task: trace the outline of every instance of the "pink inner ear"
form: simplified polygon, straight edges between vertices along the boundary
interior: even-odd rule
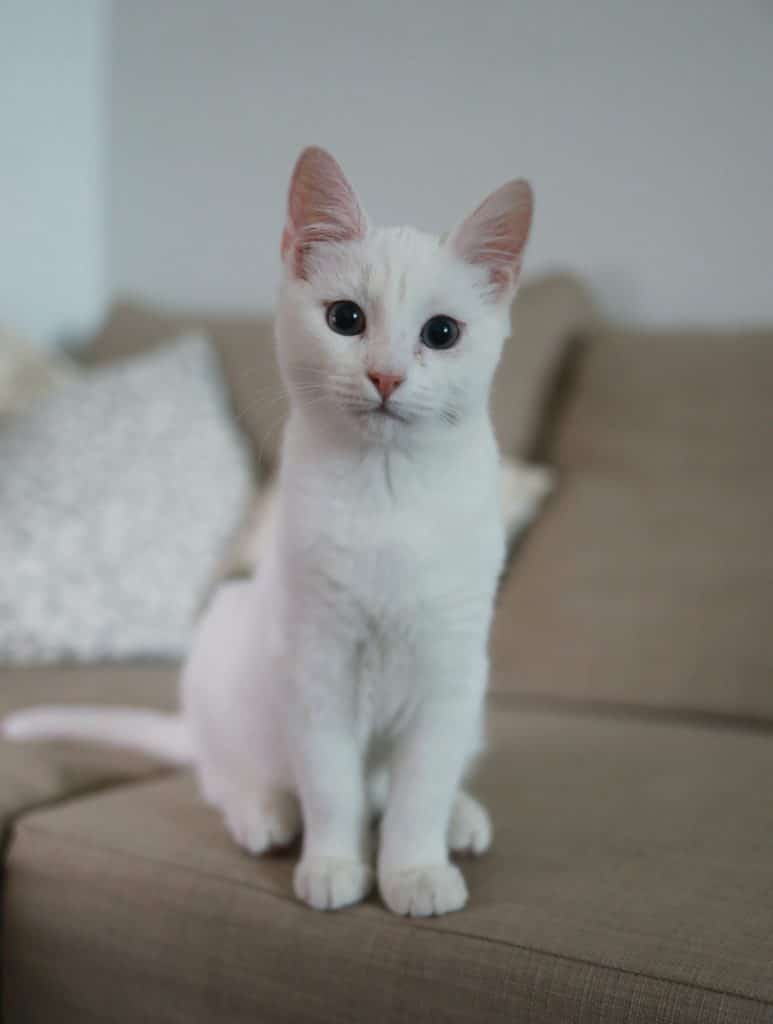
[[[354,192],[335,159],[320,147],[309,147],[301,153],[294,170],[289,190],[287,219],[282,238],[281,251],[284,259],[292,250],[292,263],[294,274],[302,279],[305,275],[305,257],[311,243],[355,241],[364,237],[367,227],[366,219]]]
[[[449,241],[459,256],[467,262],[486,268],[497,296],[517,282],[533,216],[533,192],[528,182],[520,179],[509,182],[493,193],[452,233]]]

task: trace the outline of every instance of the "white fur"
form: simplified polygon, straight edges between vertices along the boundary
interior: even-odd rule
[[[284,238],[285,270],[278,312],[278,352],[291,403],[270,545],[254,580],[221,586],[202,620],[182,678],[183,720],[202,793],[219,808],[234,839],[254,854],[291,841],[303,826],[303,853],[294,878],[297,896],[318,909],[334,909],[363,899],[373,883],[369,822],[381,814],[377,875],[383,900],[396,913],[424,915],[459,909],[468,899],[464,878],[449,861],[449,847],[481,854],[491,842],[491,825],[485,810],[459,787],[482,742],[482,707],[487,678],[487,640],[497,580],[504,554],[497,451],[488,414],[489,389],[505,335],[512,290],[493,296],[486,266],[467,262],[452,245],[411,229],[364,229],[365,217],[350,209],[340,222],[358,226],[351,239],[309,243],[292,216]],[[365,309],[369,325],[365,337],[341,337],[326,327],[325,304],[351,298]],[[441,312],[466,324],[459,345],[448,351],[430,351],[418,342],[422,323]],[[23,712],[6,722],[8,736],[76,732],[77,717]],[[391,400],[398,420],[375,412],[380,400],[366,374],[374,370],[406,377]],[[156,737],[135,728],[138,719],[114,717],[102,738],[132,740],[157,752]],[[321,173],[308,150],[293,181]],[[97,720],[90,710],[82,723],[93,738]],[[177,734],[168,753],[179,757],[183,742]],[[298,237],[304,240],[302,259],[292,247]],[[332,181],[328,193],[341,196],[340,182]]]
[[[192,757],[189,735],[179,715],[128,708],[82,706],[32,708],[6,717],[2,723],[2,733],[6,738],[21,741],[48,738],[87,740],[118,746],[137,747],[152,756],[181,763],[188,763]]]

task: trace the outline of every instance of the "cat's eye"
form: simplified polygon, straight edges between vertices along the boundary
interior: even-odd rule
[[[428,320],[422,328],[420,336],[422,342],[427,348],[439,350],[448,349],[456,344],[460,336],[461,331],[459,323],[448,315],[436,315]]]
[[[327,323],[331,330],[341,335],[354,336],[363,334],[366,326],[366,317],[361,307],[351,300],[340,300],[330,304],[327,308],[326,317]]]

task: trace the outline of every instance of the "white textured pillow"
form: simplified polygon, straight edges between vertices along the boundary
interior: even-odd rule
[[[253,482],[248,451],[231,417],[220,368],[205,336],[188,335],[147,355],[80,374],[0,430],[0,661],[23,663],[179,656],[185,651],[195,613],[225,543],[242,516]]]

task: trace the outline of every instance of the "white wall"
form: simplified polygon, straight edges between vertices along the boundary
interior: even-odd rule
[[[103,309],[104,296],[105,132],[109,4],[99,0],[0,0],[0,321],[29,333],[36,341],[47,342],[78,335],[92,327]]]
[[[713,322],[773,320],[773,12],[766,2],[703,0],[634,2],[557,0],[389,0],[260,0],[118,0],[114,16],[109,237],[109,285],[177,304],[251,308],[272,304],[286,179],[298,150],[309,141],[324,144],[342,160],[374,219],[442,230],[505,178],[526,173],[537,187],[538,217],[528,268],[533,272],[555,264],[573,266],[590,277],[611,312],[647,322]]]

